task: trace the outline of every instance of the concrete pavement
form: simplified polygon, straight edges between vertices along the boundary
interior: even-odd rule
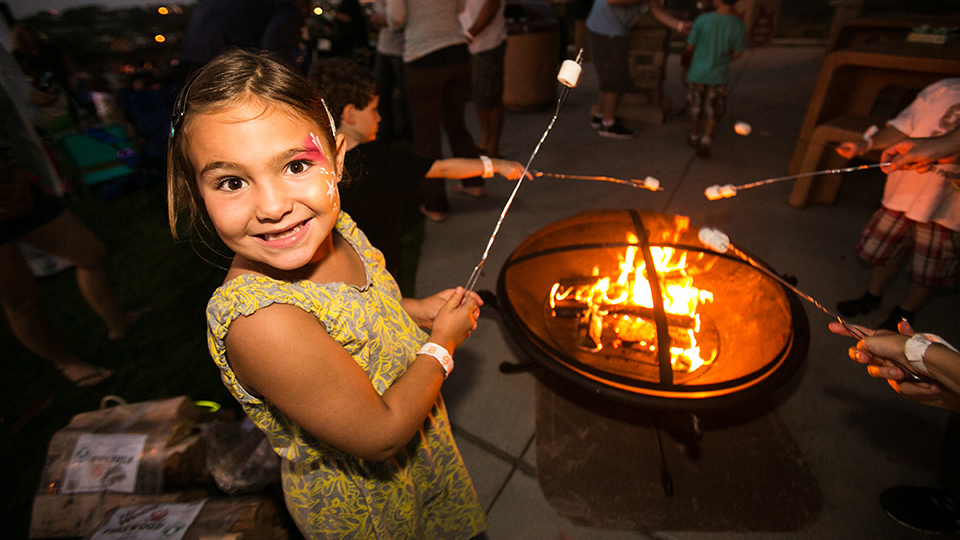
[[[654,192],[595,182],[542,179],[522,185],[487,261],[476,289],[495,290],[499,269],[522,240],[548,224],[587,210],[631,208],[689,216],[693,225],[719,227],[737,245],[752,252],[779,271],[798,277],[798,288],[829,306],[863,292],[869,269],[857,261],[853,249],[863,224],[879,204],[883,175],[856,173],[846,177],[835,205],[798,209],[787,205],[791,182],[742,191],[734,198],[709,202],[702,192],[712,184],[742,184],[785,174],[823,56],[822,47],[774,47],[751,49],[732,66],[728,111],[715,138],[712,159],[700,160],[686,143],[686,120],[673,117],[662,126],[628,123],[638,134],[633,140],[602,139],[589,127],[589,114],[597,89],[592,67],[586,64],[580,86],[573,90],[531,168],[543,171],[628,178],[657,177],[664,191]],[[537,481],[534,374],[504,375],[498,368],[501,362],[526,360],[516,353],[496,316],[483,315],[477,332],[456,352],[457,368],[443,389],[460,447],[489,517],[488,537],[492,540],[548,539],[552,540],[701,539],[818,539],[831,538],[908,539],[925,537],[890,520],[879,507],[878,496],[884,488],[898,484],[934,485],[945,412],[904,400],[845,356],[852,340],[831,334],[826,327],[829,318],[805,301],[811,332],[809,353],[789,395],[777,409],[823,493],[823,508],[809,525],[789,533],[713,531],[642,531],[590,529],[571,523],[551,507]],[[479,259],[513,185],[498,179],[488,182],[488,197],[478,200],[451,193],[451,217],[443,223],[428,222],[417,280],[418,295],[465,283]],[[553,107],[540,112],[507,113],[502,148],[504,156],[525,163],[553,114]],[[916,326],[960,343],[957,289],[941,292],[918,316]],[[852,320],[874,327],[903,295],[907,277],[900,274],[877,313]],[[677,55],[671,55],[664,91],[678,107],[684,102]],[[733,133],[735,121],[750,122],[754,131],[746,138]],[[476,128],[472,109],[467,117]]]

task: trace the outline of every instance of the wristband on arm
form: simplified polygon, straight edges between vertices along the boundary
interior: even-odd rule
[[[478,157],[482,161],[483,167],[482,178],[486,179],[494,177],[494,168],[492,160],[488,156],[482,155]]]
[[[434,357],[440,364],[444,371],[444,377],[447,378],[452,371],[454,365],[452,357],[448,351],[443,347],[435,343],[427,342],[421,348],[418,352],[418,355],[426,355]]]
[[[911,367],[915,369],[920,373],[929,377],[930,375],[924,361],[927,349],[934,343],[938,343],[955,352],[959,352],[953,346],[935,334],[923,333],[917,333],[910,338],[904,345],[904,354]]]

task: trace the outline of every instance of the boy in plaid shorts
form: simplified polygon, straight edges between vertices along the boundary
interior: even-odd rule
[[[715,0],[714,5],[717,10],[704,13],[697,17],[687,41],[686,53],[692,56],[687,74],[687,107],[690,124],[689,144],[697,149],[697,155],[708,159],[717,122],[726,112],[726,86],[730,61],[743,55],[745,44],[745,27],[743,21],[731,11],[737,0]],[[705,120],[702,137],[700,131],[701,117]]]
[[[911,282],[905,297],[878,327],[896,331],[900,319],[910,321],[937,287],[953,285],[956,281],[960,251],[960,185],[956,181],[960,167],[956,164],[941,164],[925,173],[919,173],[913,170],[897,170],[889,173],[885,187],[882,206],[872,217],[865,228],[856,249],[862,259],[873,264],[866,292],[858,298],[839,302],[836,307],[843,316],[853,316],[871,312],[880,305],[884,288],[897,271],[901,262],[909,255]],[[960,77],[938,81],[922,90],[912,104],[872,136],[867,132],[862,140],[842,143],[836,152],[848,159],[874,149],[887,148],[909,137],[930,137],[952,132],[960,127]]]

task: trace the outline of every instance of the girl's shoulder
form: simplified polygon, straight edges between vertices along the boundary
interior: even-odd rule
[[[307,315],[323,320],[336,317],[339,304],[336,300],[336,292],[327,287],[308,281],[295,282],[278,280],[265,276],[253,274],[242,274],[228,281],[216,289],[207,304],[207,317],[210,330],[219,337],[223,337],[233,321],[242,316],[252,316],[260,310],[275,304],[289,305],[298,307]]]

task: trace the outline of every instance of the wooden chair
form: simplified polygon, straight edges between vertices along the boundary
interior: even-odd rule
[[[845,167],[846,160],[835,152],[836,145],[843,142],[860,139],[863,133],[873,124],[881,128],[887,118],[877,115],[843,115],[816,126],[806,146],[798,170],[806,172]],[[842,175],[838,172],[832,174],[796,179],[788,202],[793,206],[802,207],[809,203],[830,204],[834,201],[839,189]]]

